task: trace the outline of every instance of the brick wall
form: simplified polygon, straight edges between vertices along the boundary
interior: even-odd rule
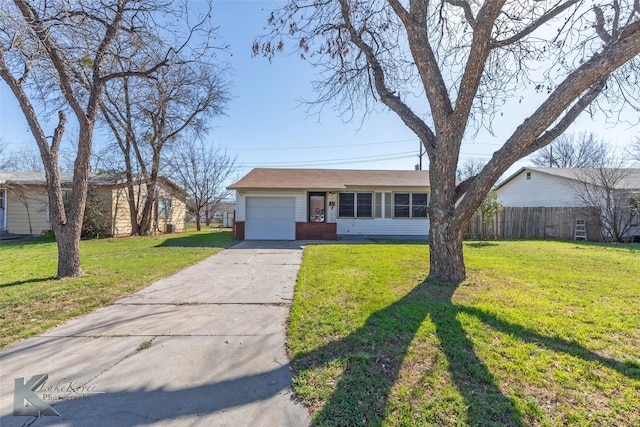
[[[337,240],[337,223],[318,223],[296,222],[296,240]]]

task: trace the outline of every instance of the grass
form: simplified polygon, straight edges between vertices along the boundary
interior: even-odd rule
[[[0,348],[19,340],[37,334],[66,320],[83,314],[142,288],[162,277],[166,276],[217,252],[234,243],[232,233],[228,231],[189,231],[185,233],[157,236],[91,240],[81,242],[82,265],[84,273],[83,277],[56,280],[57,262],[56,244],[52,238],[36,238],[23,241],[3,242],[0,246]]]
[[[515,241],[486,244],[465,244],[465,257],[470,278],[456,287],[432,285],[423,281],[428,271],[428,246],[423,244],[324,245],[306,247],[288,331],[288,350],[294,366],[294,387],[297,395],[311,410],[315,425],[474,426],[640,426],[640,245],[610,246],[587,243],[544,241]]]

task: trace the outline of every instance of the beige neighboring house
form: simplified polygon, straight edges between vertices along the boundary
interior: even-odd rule
[[[0,173],[0,230],[16,235],[37,235],[49,233],[51,228],[44,173],[17,173]],[[131,234],[130,214],[126,184],[123,179],[107,175],[93,175],[90,179],[90,197],[99,200],[109,226],[107,236],[126,236]],[[159,233],[170,232],[181,232],[185,230],[186,207],[187,192],[166,178],[160,177],[158,181],[158,195],[154,204],[153,218],[155,231]],[[135,187],[135,202],[142,203],[146,198],[146,185],[142,182]],[[70,191],[72,174],[64,174],[60,175],[63,191]]]

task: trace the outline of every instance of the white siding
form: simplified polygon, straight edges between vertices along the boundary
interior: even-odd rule
[[[428,237],[429,232],[429,219],[387,218],[338,218],[334,221],[330,221],[337,216],[337,194],[333,193],[327,197],[327,217],[330,222],[337,222],[337,235],[404,236]],[[246,222],[247,198],[263,197],[268,198],[276,198],[291,197],[295,198],[295,222],[308,222],[307,213],[307,192],[281,192],[237,191],[236,196],[236,222]],[[374,192],[379,191],[384,191],[390,194],[392,190],[386,188],[382,190],[372,189],[359,189],[354,191]],[[420,190],[410,189],[401,189],[400,192],[421,192]],[[336,205],[332,210],[329,205],[329,201],[335,201]]]
[[[16,186],[7,190],[6,211],[6,228],[8,232],[18,234],[29,234],[38,235],[42,233],[50,231],[51,227],[47,217],[47,196],[43,186]]]
[[[576,195],[576,190],[578,183],[564,178],[556,177],[534,171],[529,171],[525,170],[506,184],[497,190],[499,202],[506,207],[562,207],[581,206],[579,199]],[[527,172],[531,173],[530,179],[527,179]]]
[[[371,219],[339,218],[337,221],[337,234],[340,235],[398,236],[418,236],[427,237],[429,233],[429,219],[408,219],[404,218],[400,219],[382,218]]]

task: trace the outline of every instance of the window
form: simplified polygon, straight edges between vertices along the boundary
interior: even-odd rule
[[[427,218],[428,212],[428,193],[394,193],[394,218]]]
[[[399,218],[410,218],[410,193],[394,193],[394,217]]]
[[[339,193],[339,218],[373,218],[373,193],[368,193]]]
[[[427,218],[428,202],[428,197],[426,193],[414,193],[411,195],[412,201],[412,207],[411,205],[412,211],[411,216],[414,218]]]
[[[158,218],[169,219],[172,217],[172,207],[171,198],[164,198],[162,197],[157,199],[157,206]]]
[[[326,193],[313,193],[309,192],[309,222],[326,222],[325,213],[325,209]]]
[[[377,192],[374,194],[375,202],[375,218],[392,218],[392,193],[387,193]]]
[[[526,179],[529,180],[531,179],[531,173],[529,170],[526,174]]]
[[[636,199],[636,197],[631,197],[630,200],[630,226],[634,227],[640,225],[640,199]]]
[[[356,193],[356,203],[357,207],[356,216],[359,218],[373,218],[372,201],[372,193]]]
[[[355,208],[354,204],[355,198],[355,193],[339,193],[339,217],[346,218],[350,218],[355,217]]]

